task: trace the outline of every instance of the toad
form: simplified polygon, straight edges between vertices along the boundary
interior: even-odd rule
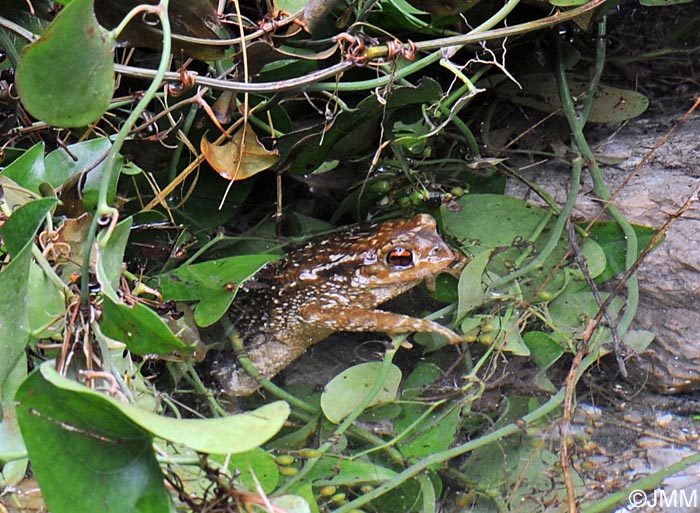
[[[380,310],[375,308],[426,280],[431,283],[440,272],[458,272],[464,266],[465,257],[449,248],[437,233],[435,218],[426,214],[419,214],[407,220],[397,220],[339,232],[327,238],[318,238],[291,252],[282,261],[270,263],[244,284],[234,304],[241,309],[236,320],[236,311],[231,313],[245,346],[246,354],[262,375],[270,379],[297,358],[309,347],[337,331],[382,332],[393,335],[417,332],[433,332],[444,336],[452,345],[465,340],[453,331],[435,322]],[[218,378],[226,392],[238,396],[248,395],[259,388],[258,382],[237,366],[226,370],[219,368]]]

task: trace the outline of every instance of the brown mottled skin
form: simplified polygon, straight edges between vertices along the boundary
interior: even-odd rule
[[[415,332],[434,332],[443,335],[452,343],[461,343],[464,339],[449,329],[434,322],[374,309],[425,280],[432,280],[441,272],[459,271],[465,262],[464,257],[450,249],[437,233],[435,220],[425,213],[407,220],[398,220],[341,232],[324,239],[316,239],[289,253],[285,259],[268,265],[246,284],[234,303],[244,310],[235,324],[245,343],[247,355],[259,371],[268,378],[274,376],[302,354],[307,348],[336,331],[376,331],[394,335]],[[236,367],[220,373],[219,377],[226,392],[235,395],[248,395],[260,386],[243,369]]]

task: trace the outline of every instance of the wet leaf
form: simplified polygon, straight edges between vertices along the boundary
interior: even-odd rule
[[[321,397],[321,409],[331,422],[339,423],[357,407],[364,399],[379,377],[384,364],[380,362],[369,362],[354,366],[344,371],[335,377],[327,384]],[[372,406],[395,400],[401,378],[401,372],[398,367],[392,364],[382,389],[368,406]]]
[[[255,133],[249,125],[245,125],[244,128],[240,129],[233,135],[231,140],[221,145],[215,145],[209,142],[206,137],[202,137],[201,144],[201,150],[207,161],[217,173],[225,179],[232,181],[242,180],[250,177],[273,166],[279,160],[279,152],[275,150],[268,150],[259,142]]]
[[[16,83],[23,104],[32,115],[52,125],[63,127],[77,127],[86,125],[98,120],[107,109],[113,94],[115,82],[113,59],[114,40],[112,35],[98,24],[93,12],[93,0],[72,0],[57,16],[38,40],[26,46],[22,52],[16,75]]]

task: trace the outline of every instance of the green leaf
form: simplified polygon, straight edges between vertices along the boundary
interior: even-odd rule
[[[140,355],[151,354],[182,356],[186,353],[191,353],[196,348],[186,344],[177,337],[159,315],[141,302],[131,306],[122,303],[116,293],[117,284],[120,277],[124,252],[133,218],[129,217],[116,226],[104,247],[99,250],[96,264],[97,278],[102,288],[103,297],[102,314],[100,325],[103,332],[106,336],[125,343],[130,351]]]
[[[538,256],[550,239],[556,218],[548,211],[519,199],[496,194],[469,194],[459,199],[461,210],[442,208],[441,214],[445,231],[450,233],[474,254],[495,248],[486,273],[493,278],[503,277],[509,274],[515,269],[525,266]],[[517,293],[526,296],[539,293],[543,285],[547,284],[546,289],[558,289],[562,284],[564,273],[560,272],[558,267],[564,257],[569,244],[563,233],[544,261],[518,280],[518,291],[508,291],[508,293]],[[478,296],[478,289],[473,285],[465,283],[463,289],[467,299],[470,294]],[[460,311],[464,311],[473,304],[465,300]],[[474,276],[469,283],[474,283]]]
[[[664,7],[674,5],[678,5],[683,4],[690,3],[694,0],[640,0],[640,5],[646,7]]]
[[[21,354],[17,364],[0,388],[0,411],[1,415],[0,421],[0,489],[16,485],[24,478],[28,462],[27,458],[22,458],[21,455],[26,455],[26,448],[22,438],[16,416],[15,401],[16,391],[27,375],[27,363],[25,355]]]
[[[56,319],[63,319],[66,310],[64,293],[53,281],[49,280],[43,270],[37,265],[32,263],[29,270],[27,298],[28,303],[27,308],[29,325],[33,336],[37,338],[46,338],[61,337],[61,331],[59,327],[63,326],[63,321],[55,323]]]
[[[165,300],[186,301],[200,301],[195,310],[195,321],[200,326],[208,326],[219,320],[228,310],[241,284],[253,275],[268,262],[277,258],[277,255],[267,254],[253,254],[224,258],[180,267],[173,271],[156,276]]]
[[[130,306],[113,301],[108,295],[103,295],[103,303],[102,318],[100,322],[101,329],[106,336],[125,343],[131,352],[141,355],[152,354],[181,356],[186,353],[190,353],[196,348],[187,345],[177,338],[157,313],[141,303]]]
[[[57,202],[52,199],[44,199],[31,202],[15,210],[5,223],[0,232],[13,257],[0,273],[0,288],[3,292],[0,296],[0,389],[17,364],[29,339],[29,324],[27,310],[28,280],[31,260],[31,250],[36,232],[43,222],[45,216]]]
[[[5,292],[0,295],[0,389],[17,364],[29,340],[29,328],[26,309],[27,281],[31,259],[31,246],[26,246],[0,273],[0,288]]]
[[[45,168],[44,159],[44,143],[40,142],[33,146],[3,170],[1,173],[11,179],[20,186],[37,194],[40,195],[39,184],[49,181]]]
[[[482,277],[486,267],[489,262],[492,252],[491,250],[481,252],[473,258],[460,275],[458,286],[458,292],[459,296],[458,300],[457,319],[461,319],[465,315],[475,308],[481,305],[487,298],[485,287],[482,282]]]
[[[590,238],[584,241],[580,246],[581,252],[586,262],[590,276],[595,279],[604,272],[606,267],[606,257],[604,252],[600,245]]]
[[[117,224],[105,246],[98,251],[98,280],[102,286],[103,292],[111,297],[116,301],[117,299],[116,294],[112,292],[118,289],[121,276],[125,250],[133,221],[133,217],[129,217]]]
[[[549,3],[555,6],[560,7],[574,7],[585,4],[589,0],[549,0]]]
[[[347,369],[332,379],[326,386],[321,397],[321,408],[325,415],[331,422],[339,423],[356,408],[360,405],[379,378],[384,364],[380,362],[367,362]],[[394,401],[401,381],[401,370],[391,363],[387,377],[381,390],[368,406]]]
[[[555,470],[560,458],[535,436],[525,433],[521,436],[513,436],[500,440],[496,443],[486,444],[475,449],[461,468],[466,480],[486,489],[475,497],[476,503],[470,507],[472,511],[539,511],[543,497],[551,504],[560,504],[566,501],[566,493],[561,474]],[[507,397],[506,412],[490,429],[496,429],[510,422],[516,422],[519,417],[528,413],[531,400],[526,397]],[[573,471],[572,476],[574,485],[579,489],[585,489],[581,478]]]
[[[597,277],[597,282],[600,283],[606,281],[619,273],[624,271],[625,267],[626,251],[627,243],[623,232],[617,223],[613,222],[598,222],[589,231],[590,239],[594,240],[602,249],[605,254],[607,264],[604,272]],[[638,256],[649,243],[657,232],[655,228],[637,225],[632,225],[638,240]]]
[[[373,94],[360,102],[355,109],[349,110],[340,114],[329,129],[326,123],[313,129],[291,133],[278,139],[277,146],[283,156],[284,162],[280,164],[280,169],[285,169],[292,173],[310,173],[330,157],[331,150],[345,154],[351,154],[360,146],[370,147],[374,141],[374,132],[378,132],[380,120],[383,116],[388,116],[387,112],[411,105],[431,104],[439,101],[442,93],[440,85],[432,79],[426,78],[417,87],[409,86],[394,87],[385,104],[380,103]]]
[[[237,476],[235,480],[236,484],[242,486],[251,491],[257,491],[258,482],[264,493],[269,494],[275,490],[279,481],[279,469],[273,457],[261,448],[255,448],[255,449],[237,454],[227,455],[228,461],[228,467],[232,475]],[[214,459],[219,459],[215,455]],[[222,461],[226,458],[221,457]]]
[[[635,352],[640,353],[646,350],[650,344],[655,340],[655,333],[645,330],[629,330],[623,337],[623,341],[625,345],[633,349]]]
[[[271,503],[278,509],[287,513],[311,513],[311,509],[308,501],[303,497],[296,495],[280,495],[282,496],[277,496],[271,499]]]
[[[11,256],[15,256],[28,244],[32,242],[36,232],[45,219],[45,217],[58,202],[55,198],[43,198],[32,201],[16,209],[13,213],[6,221],[0,231],[6,247]]]
[[[543,220],[545,213],[543,209],[529,204],[522,200],[497,194],[470,194],[460,198],[461,211],[457,212],[443,207],[440,212],[446,230],[461,240],[478,240],[483,247],[490,248],[509,246],[517,239],[529,238]]]
[[[63,127],[77,127],[87,125],[99,119],[106,110],[112,97],[115,83],[113,59],[114,39],[111,33],[105,30],[98,24],[93,11],[93,0],[74,0],[61,11],[40,38],[23,49],[17,70],[16,81],[22,103],[32,115],[52,125]]]
[[[74,196],[84,210],[94,210],[97,204],[98,192],[105,174],[107,164],[106,157],[111,147],[111,141],[107,138],[98,138],[87,141],[76,143],[68,146],[66,151],[60,148],[51,152],[46,158],[45,163],[47,171],[48,181],[54,189],[63,186],[61,198],[66,202],[70,202]],[[108,187],[107,202],[112,203],[116,195],[116,186],[119,173],[114,173],[113,180]],[[120,166],[123,158],[119,155],[116,166]]]
[[[561,344],[546,333],[539,331],[529,331],[523,335],[524,342],[530,350],[532,359],[540,369],[546,369],[560,358],[565,352]]]
[[[333,485],[338,486],[352,486],[364,484],[378,484],[395,476],[396,472],[380,465],[375,464],[368,461],[356,460],[351,460],[329,456],[322,456],[304,478],[306,482],[312,482],[317,486]],[[299,489],[294,488],[295,493],[300,493]]]
[[[120,412],[106,397],[76,384],[74,389],[55,386],[49,379],[58,376],[56,372],[47,372],[45,365],[27,379],[17,393],[19,422],[32,464],[33,471],[49,509],[54,513],[91,513],[97,511],[108,513],[170,513],[170,501],[163,483],[163,478],[152,448],[151,435]]]
[[[454,443],[461,421],[459,404],[453,403],[444,408],[436,410],[414,426],[412,431],[399,447],[401,454],[413,462],[430,455],[447,449]],[[397,426],[398,430],[408,426],[401,425],[402,427]]]

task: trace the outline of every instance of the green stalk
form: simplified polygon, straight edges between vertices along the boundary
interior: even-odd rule
[[[147,106],[157,93],[168,69],[170,60],[171,48],[171,33],[169,19],[167,14],[169,0],[161,0],[157,6],[144,6],[146,11],[158,15],[163,31],[163,48],[160,63],[152,82],[118,133],[106,159],[105,172],[98,193],[98,201],[96,211],[87,236],[85,256],[83,263],[81,281],[81,298],[83,306],[89,303],[89,280],[91,251],[96,238],[98,229],[101,223],[109,218],[109,227],[98,241],[98,246],[103,249],[109,240],[112,231],[117,222],[119,213],[117,209],[110,206],[107,201],[109,185],[119,171],[118,166],[121,149],[131,130]],[[135,7],[128,15],[132,16],[139,12]],[[112,34],[115,38],[117,33],[113,31]]]
[[[555,248],[560,239],[567,221],[572,210],[579,192],[582,166],[582,161],[579,156],[572,161],[572,174],[570,182],[570,188],[567,201],[559,213],[557,220],[552,229],[550,237],[542,250],[535,259],[528,264],[516,271],[492,283],[491,288],[497,288],[503,285],[521,277],[541,266]]]
[[[593,153],[583,133],[582,126],[577,116],[568,84],[561,56],[561,44],[557,38],[556,49],[557,53],[556,74],[562,104],[562,108],[568,122],[575,143],[582,155],[587,161],[594,184],[595,193],[606,205],[607,210],[620,227],[625,237],[626,245],[625,270],[630,269],[635,263],[638,252],[638,243],[636,233],[631,225],[620,212],[615,205],[608,203],[611,197]],[[617,329],[620,336],[624,335],[628,329],[636,313],[639,300],[639,293],[638,280],[636,274],[630,277],[627,284],[627,298],[625,310],[618,322]]]

